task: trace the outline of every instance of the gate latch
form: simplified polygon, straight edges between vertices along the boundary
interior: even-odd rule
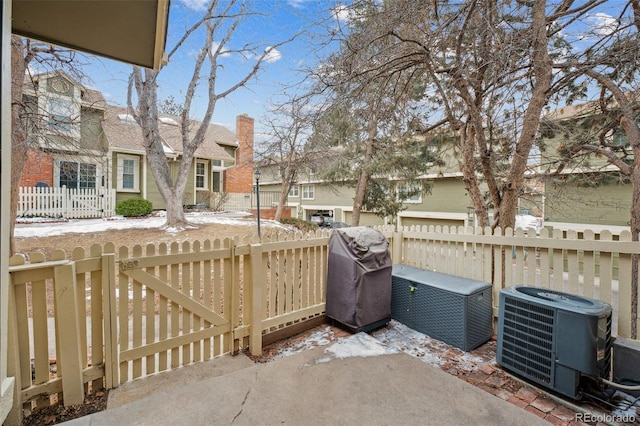
[[[139,261],[135,259],[126,259],[124,260],[120,260],[115,263],[117,263],[121,264],[121,269],[126,270],[135,269],[138,267]]]

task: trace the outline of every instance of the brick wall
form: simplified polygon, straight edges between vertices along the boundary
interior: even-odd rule
[[[265,219],[266,220],[272,220],[275,218],[276,208],[264,208],[266,209],[261,208],[260,211],[261,220]],[[281,216],[282,218],[291,217],[291,207],[284,207]],[[251,212],[254,217],[257,217],[257,209],[251,209]]]
[[[23,171],[20,183],[20,186],[31,187],[35,186],[39,182],[45,182],[49,187],[53,186],[53,169],[54,161],[52,157],[46,153],[39,151],[29,150],[26,164]]]
[[[224,191],[230,193],[248,193],[252,192],[254,179],[253,175],[254,171],[253,157],[254,135],[254,119],[246,115],[241,115],[236,118],[236,137],[239,143],[239,146],[236,153],[236,165],[224,172]]]

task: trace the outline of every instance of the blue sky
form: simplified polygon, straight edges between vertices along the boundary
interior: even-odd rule
[[[309,47],[309,24],[321,16],[330,16],[331,6],[336,2],[327,0],[254,0],[252,10],[257,12],[238,27],[228,46],[232,49],[237,49],[248,43],[256,47],[258,52],[290,38],[294,33],[303,32],[294,42],[278,47],[257,78],[225,99],[217,103],[212,122],[223,125],[235,132],[235,117],[240,114],[248,114],[256,119],[256,137],[260,138],[260,122],[277,95],[283,92],[282,86],[299,80],[299,75],[296,71],[305,66],[312,66],[315,54]],[[182,103],[187,86],[193,72],[194,57],[202,43],[203,34],[195,34],[176,53],[165,68],[160,72],[158,99],[165,99],[172,95],[178,103]],[[127,83],[131,70],[130,66],[109,59],[92,58],[92,63],[86,70],[91,81],[86,85],[102,92],[109,104],[126,106]],[[169,19],[167,51],[171,50],[190,23],[202,16],[207,0],[172,0]],[[246,74],[246,70],[255,63],[255,57],[230,53],[220,60],[222,67],[218,74],[218,90],[224,90]],[[198,120],[203,115],[206,103],[205,94],[199,93],[191,115]]]
[[[344,18],[335,13],[340,4],[349,0],[253,0],[252,11],[256,13],[239,26],[228,46],[232,49],[238,49],[246,43],[254,45],[259,52],[289,38],[294,34],[302,32],[301,36],[291,43],[278,47],[270,61],[264,64],[263,70],[257,78],[225,99],[217,103],[212,122],[223,125],[235,132],[235,117],[240,114],[248,114],[256,119],[256,140],[264,139],[261,120],[270,110],[270,105],[284,92],[283,85],[292,84],[300,79],[299,70],[304,67],[312,67],[319,56],[326,55],[334,45],[318,53],[311,45],[314,34],[327,29],[311,26],[314,22],[325,17],[327,26],[337,25],[337,18]],[[172,95],[178,103],[182,103],[187,85],[192,73],[194,56],[202,43],[202,34],[196,34],[172,57],[169,64],[161,71],[159,81],[159,99],[165,99]],[[106,59],[92,58],[92,64],[86,70],[91,81],[86,85],[101,91],[109,104],[126,106],[127,83],[131,70],[130,66]],[[591,13],[563,33],[572,42],[574,50],[584,48],[590,41],[584,37],[586,27],[593,31],[606,32],[614,22],[622,3],[618,0],[610,0],[598,8],[598,13]],[[201,16],[208,0],[172,0],[171,5],[167,44],[167,50],[171,50],[190,24]],[[223,90],[245,75],[247,68],[255,63],[255,57],[248,57],[235,53],[221,59],[220,63],[223,67],[218,74],[218,89]],[[202,117],[206,102],[205,94],[199,92],[191,116],[197,119]]]

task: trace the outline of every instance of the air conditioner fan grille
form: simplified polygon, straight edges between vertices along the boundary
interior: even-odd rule
[[[551,383],[553,364],[554,310],[548,308],[512,298],[505,298],[502,343],[502,363],[524,373],[529,376],[545,383]]]

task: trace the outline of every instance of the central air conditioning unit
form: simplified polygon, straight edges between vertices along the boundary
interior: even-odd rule
[[[611,332],[612,310],[609,304],[596,300],[548,289],[523,286],[517,286],[501,290],[499,304],[498,343],[496,357],[498,363],[506,369],[547,388],[576,400],[581,398],[582,391],[596,384],[599,378],[609,379],[611,364]]]

